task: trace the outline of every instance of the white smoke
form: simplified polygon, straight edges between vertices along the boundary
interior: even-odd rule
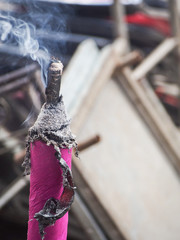
[[[20,19],[17,19],[11,16],[5,16],[1,14],[0,15],[0,38],[2,43],[11,42],[9,43],[15,44],[18,46],[19,50],[20,53],[25,56],[29,56],[33,59],[31,60],[37,61],[40,65],[42,70],[42,74],[44,79],[47,85],[46,77],[47,75],[47,68],[49,64],[50,57],[46,48],[42,47],[40,48],[38,40],[36,38],[36,30],[34,26],[34,25],[26,23],[26,22]]]
[[[12,29],[12,33],[16,38],[18,42],[20,48],[24,51],[24,55],[28,55],[29,54],[32,58],[33,60],[37,60],[37,53],[39,49],[39,44],[37,40],[32,38],[32,34],[35,30],[33,25],[29,25],[23,21],[21,20],[16,21],[16,23],[17,25],[13,28]]]
[[[12,28],[11,24],[8,22],[2,20],[0,23],[0,29],[1,41],[5,41],[7,39],[7,35],[8,35]]]

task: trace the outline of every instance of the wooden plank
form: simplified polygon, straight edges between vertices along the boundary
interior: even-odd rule
[[[72,66],[70,62],[70,64],[66,70],[66,74],[63,80],[63,84],[68,86],[64,86],[63,93],[65,97],[65,103],[69,102],[68,112],[71,117],[73,116],[73,120],[71,126],[72,129],[75,134],[79,132],[84,122],[88,116],[89,111],[93,106],[102,88],[107,82],[117,66],[120,62],[120,56],[123,56],[127,50],[127,46],[126,41],[119,39],[112,44],[106,47],[99,52],[96,48],[92,42],[87,41],[80,46],[72,60]],[[86,181],[83,180],[82,174],[82,169],[79,168],[79,163],[77,159],[73,159],[73,172],[75,172],[75,183],[77,183],[77,186],[82,186],[82,182],[84,183],[83,188],[79,187],[78,191],[85,201],[88,207],[93,214],[100,225],[104,230],[109,239],[116,240],[124,239],[119,228],[114,224],[111,218],[110,219],[103,207],[98,202],[97,198],[93,195],[93,191],[90,190]],[[77,95],[75,94],[72,86],[74,81],[79,87],[74,89],[79,89]],[[81,80],[80,72],[79,68],[84,68],[83,73],[82,79]],[[87,64],[87,53],[89,58]],[[92,50],[92,56],[89,54]],[[71,91],[69,91],[69,87],[71,86]],[[69,96],[71,92],[73,96]],[[87,195],[87,189],[89,190]],[[80,216],[82,214],[79,212]],[[86,188],[86,191],[83,190]],[[71,106],[70,101],[72,104]]]
[[[62,80],[63,84],[63,90],[64,100],[67,107],[67,111],[70,117],[73,117],[72,129],[73,129],[75,133],[77,132],[85,118],[89,110],[93,105],[96,98],[103,85],[107,82],[118,64],[119,59],[118,57],[122,56],[126,53],[127,49],[127,42],[121,39],[117,39],[112,45],[108,45],[99,52],[94,44],[90,40],[86,41],[79,47],[70,64],[67,68]],[[81,77],[81,70],[79,69],[83,69],[83,73]],[[92,52],[92,57],[91,55],[90,52]],[[77,116],[78,122],[76,119]],[[87,59],[87,55],[89,56]]]
[[[124,92],[118,85],[116,81],[111,80],[107,82],[100,92],[92,110],[88,114],[86,121],[81,127],[78,136],[79,141],[91,134],[100,133],[102,141],[98,144],[93,146],[80,154],[81,159],[77,161],[81,173],[95,195],[97,200],[106,211],[126,239],[131,240],[138,239],[151,240],[149,239],[157,240],[161,239],[168,240],[178,240],[180,232],[180,207],[179,203],[180,199],[180,186],[179,179],[171,164],[168,160],[168,156],[164,152],[157,142],[154,136],[147,125],[139,114],[135,107],[137,102],[129,100],[128,96]],[[108,225],[106,230],[109,231]]]
[[[104,232],[108,238],[108,239],[117,240],[125,240],[125,238],[123,234],[122,234],[120,230],[109,215],[108,216],[107,211],[102,205],[95,193],[93,188],[90,187],[88,181],[87,177],[86,180],[82,174],[82,169],[77,170],[79,169],[74,164],[76,161],[78,165],[80,160],[73,158],[72,171],[74,176],[75,184],[77,187],[77,191],[84,201],[84,204],[86,204],[87,208],[94,217],[98,223],[97,223],[104,231]],[[72,208],[73,212],[76,206],[72,205]],[[79,213],[75,212],[79,214],[79,218],[81,215],[81,210]]]
[[[161,105],[151,88],[147,87],[147,83],[142,86],[141,83],[134,82],[134,80],[132,77],[132,71],[128,68],[124,68],[122,72],[125,78],[124,83],[126,80],[125,87],[130,91],[129,95],[134,99],[135,104],[141,113],[141,114],[155,135],[158,140],[159,144],[163,147],[164,151],[168,154],[170,160],[173,164],[178,173],[180,173],[180,135],[170,118],[166,112]],[[122,82],[121,78],[118,80]]]
[[[92,83],[92,79],[91,75],[94,69],[94,62],[98,62],[99,56],[99,50],[96,45],[94,41],[90,40],[86,40],[79,46],[76,52],[73,56],[69,64],[62,77],[62,95],[63,93],[65,103],[67,107],[67,112],[70,113],[71,118],[75,114],[83,96],[87,96],[88,90]]]

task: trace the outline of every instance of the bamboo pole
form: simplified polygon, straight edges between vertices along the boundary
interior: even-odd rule
[[[169,0],[170,17],[171,23],[172,32],[173,36],[177,39],[177,46],[174,52],[174,63],[176,67],[177,65],[176,72],[176,79],[178,86],[179,90],[180,88],[180,1],[178,0]],[[180,121],[180,92],[178,98],[179,100],[178,113],[179,123]]]

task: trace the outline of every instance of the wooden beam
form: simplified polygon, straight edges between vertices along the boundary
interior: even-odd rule
[[[170,18],[171,24],[172,34],[177,40],[177,45],[173,53],[174,58],[172,60],[173,64],[176,66],[175,71],[175,79],[173,79],[177,84],[179,89],[178,100],[179,100],[178,113],[178,119],[180,122],[180,1],[178,0],[169,0]]]
[[[174,50],[177,45],[177,41],[176,38],[170,38],[166,39],[154,50],[144,59],[140,65],[136,67],[132,73],[131,79],[132,77],[133,81],[137,81],[141,79],[146,76],[147,73],[151,70],[160,62],[173,50]]]
[[[178,44],[180,47],[180,1],[178,0],[169,0],[170,17],[172,33],[174,37],[176,37],[178,40]]]
[[[124,39],[128,42],[128,35],[127,24],[126,24],[124,19],[125,13],[124,4],[123,6],[122,1],[117,0],[113,0],[113,3],[111,9],[113,19],[114,17],[115,25],[115,37],[118,38],[120,37]]]
[[[135,82],[132,76],[132,72],[130,68],[127,67],[122,70],[123,77],[124,75],[124,81],[120,76],[121,73],[117,74],[117,78],[120,84],[124,86],[125,92],[126,90],[128,95],[132,100],[134,105],[140,113],[143,118],[148,125],[151,130],[158,141],[158,142],[168,156],[176,171],[180,174],[180,136],[179,132],[173,123],[163,107],[159,101],[152,88],[148,84],[148,82],[143,81],[143,85],[140,83]]]

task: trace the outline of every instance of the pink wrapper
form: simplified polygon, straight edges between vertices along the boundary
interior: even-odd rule
[[[55,151],[53,146],[47,146],[45,142],[40,141],[36,141],[33,143],[31,143],[31,147],[30,151],[31,155],[31,165],[30,186],[29,209],[28,235],[28,240],[41,240],[41,237],[39,231],[38,221],[34,217],[35,213],[39,212],[43,207],[47,200],[53,197],[56,199],[60,199],[63,190],[62,177],[62,171],[57,159],[55,156]],[[68,216],[67,212],[61,219],[57,220],[53,226],[49,226],[45,228],[45,235],[44,240],[66,240],[67,238]],[[71,164],[72,150],[66,149],[61,149],[61,157],[66,161],[67,165],[71,168]]]

